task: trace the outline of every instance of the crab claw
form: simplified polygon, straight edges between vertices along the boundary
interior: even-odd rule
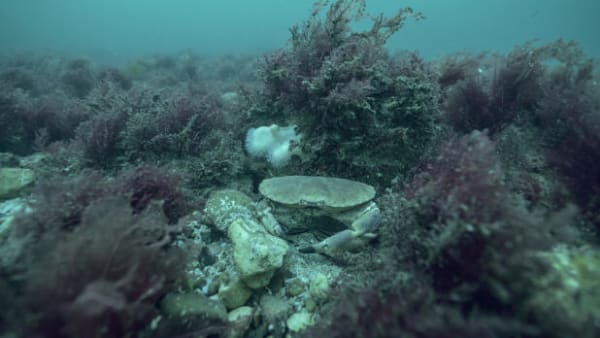
[[[377,228],[381,220],[381,213],[379,209],[375,203],[370,203],[367,207],[363,213],[351,224],[351,228],[355,231],[357,236],[361,236],[365,234],[374,232]]]
[[[328,255],[332,255],[336,252],[349,251],[355,251],[364,245],[370,240],[377,236],[373,233],[379,225],[381,218],[381,214],[379,209],[375,203],[370,203],[364,210],[356,220],[351,224],[351,228],[337,233],[316,244],[300,249],[300,253],[319,253]]]
[[[337,233],[327,238],[320,242],[315,244],[308,247],[302,248],[299,251],[302,253],[318,253],[331,255],[335,252],[342,251],[350,249],[351,244],[356,236],[356,232],[348,229]]]

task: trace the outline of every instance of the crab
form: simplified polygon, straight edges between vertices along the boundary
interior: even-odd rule
[[[259,186],[259,192],[272,203],[274,212],[280,220],[286,218],[290,219],[290,215],[298,212],[302,215],[310,218],[323,216],[334,219],[345,225],[343,229],[317,243],[300,249],[304,253],[319,253],[329,255],[344,251],[357,249],[376,236],[374,232],[380,223],[381,213],[376,203],[372,201],[375,196],[375,189],[370,185],[342,178],[315,176],[282,176],[263,180]],[[303,217],[303,222],[308,218]]]

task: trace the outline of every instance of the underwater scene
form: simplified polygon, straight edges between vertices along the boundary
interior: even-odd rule
[[[600,2],[583,1],[368,1],[362,0],[274,1],[68,1],[5,1],[0,7],[0,338],[181,337],[405,337],[409,338],[492,337],[600,337],[600,109],[599,62]],[[128,13],[111,20],[110,12]],[[184,32],[187,22],[197,26]]]

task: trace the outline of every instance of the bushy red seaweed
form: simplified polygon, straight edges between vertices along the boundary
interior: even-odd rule
[[[329,324],[321,323],[305,332],[304,337],[326,336],[339,338],[348,337],[400,337],[423,338],[482,337],[526,336],[528,334],[536,334],[538,330],[525,322],[497,314],[489,314],[475,313],[465,316],[459,308],[437,299],[434,291],[422,285],[409,288],[403,288],[396,291],[383,294],[365,291],[342,296],[336,305],[334,314]]]
[[[177,255],[173,249],[166,251],[161,247],[170,241],[169,228],[159,209],[151,208],[136,216],[123,198],[105,198],[94,202],[84,209],[80,226],[74,231],[51,237],[44,236],[39,246],[48,248],[47,253],[38,252],[27,273],[25,295],[28,306],[38,317],[26,334],[36,337],[133,337],[146,326],[155,314],[157,300],[171,288],[181,269]]]
[[[180,187],[181,183],[182,177],[168,172],[164,169],[153,166],[140,166],[127,171],[119,176],[115,181],[113,190],[120,194],[129,195],[130,205],[136,213],[143,212],[152,201],[162,201],[162,208],[170,223],[174,223],[188,211],[189,207],[185,201],[185,197]]]
[[[432,221],[451,219],[457,219],[469,222],[493,222],[501,218],[506,211],[506,192],[501,183],[502,175],[502,170],[496,154],[494,145],[485,132],[474,132],[469,135],[459,138],[452,139],[443,145],[438,157],[428,165],[427,169],[415,178],[407,190],[407,197],[420,199],[423,204],[419,213]]]

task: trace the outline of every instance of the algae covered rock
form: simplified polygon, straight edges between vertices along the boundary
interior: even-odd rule
[[[233,310],[228,314],[228,318],[229,322],[232,327],[230,337],[242,337],[251,324],[254,314],[254,308],[247,306],[243,306]]]
[[[237,219],[250,219],[254,217],[253,215],[254,203],[248,196],[236,190],[229,189],[213,192],[207,201],[204,211],[215,227],[224,232],[226,232],[230,224]]]
[[[588,247],[578,248],[573,248],[565,246],[559,246],[551,251],[540,254],[550,265],[550,270],[535,279],[531,297],[526,302],[526,307],[535,313],[543,325],[554,332],[563,332],[567,336],[573,332],[581,332],[583,336],[587,336],[583,333],[595,332],[596,337],[600,332],[597,325],[600,321],[600,253],[597,249]]]
[[[0,199],[6,199],[14,197],[19,194],[22,190],[32,184],[35,180],[35,175],[33,171],[29,169],[21,168],[0,168]]]
[[[295,297],[301,294],[305,291],[305,285],[302,281],[302,280],[296,277],[285,281],[286,294],[290,297]]]
[[[266,294],[261,297],[259,302],[262,310],[263,317],[269,322],[277,322],[281,321],[287,317],[290,310],[290,305],[285,298],[272,295]]]
[[[308,312],[303,311],[292,314],[287,321],[287,326],[291,332],[297,332],[301,331],[305,329],[313,324],[312,315]]]
[[[169,294],[161,301],[160,305],[161,311],[165,318],[160,328],[172,332],[185,332],[202,327],[213,326],[217,327],[228,321],[228,315],[225,306],[219,301],[210,299],[202,294],[194,292],[179,294]]]
[[[328,298],[330,290],[330,287],[328,278],[325,274],[321,273],[316,273],[310,282],[309,287],[309,291],[311,296],[316,300],[324,300]]]
[[[269,326],[271,334],[276,337],[283,336],[286,330],[286,321],[292,309],[293,304],[288,299],[275,295],[267,294],[263,294],[259,301],[262,319]]]
[[[241,306],[245,304],[252,294],[252,290],[251,290],[238,278],[233,280],[226,284],[222,284],[218,292],[219,297],[223,302],[228,309],[234,309]]]
[[[234,262],[241,279],[249,288],[256,289],[268,285],[275,271],[281,267],[289,245],[282,239],[270,233],[278,233],[278,225],[267,208],[257,211],[257,206],[247,195],[235,190],[222,190],[213,193],[209,199],[204,209],[208,217],[219,230],[227,233],[229,238],[234,245]],[[229,307],[241,306],[247,298],[241,304],[237,301],[230,302]],[[228,295],[234,291],[225,289],[219,292]]]
[[[289,247],[286,241],[267,233],[260,224],[249,219],[239,219],[230,224],[228,233],[229,237],[234,244],[234,261],[242,279],[248,287],[255,289],[268,285],[275,271],[282,267],[286,255]]]
[[[15,199],[7,200],[0,203],[0,242],[5,239],[10,231],[15,216],[21,212],[26,212],[31,211],[24,200],[20,198]]]

